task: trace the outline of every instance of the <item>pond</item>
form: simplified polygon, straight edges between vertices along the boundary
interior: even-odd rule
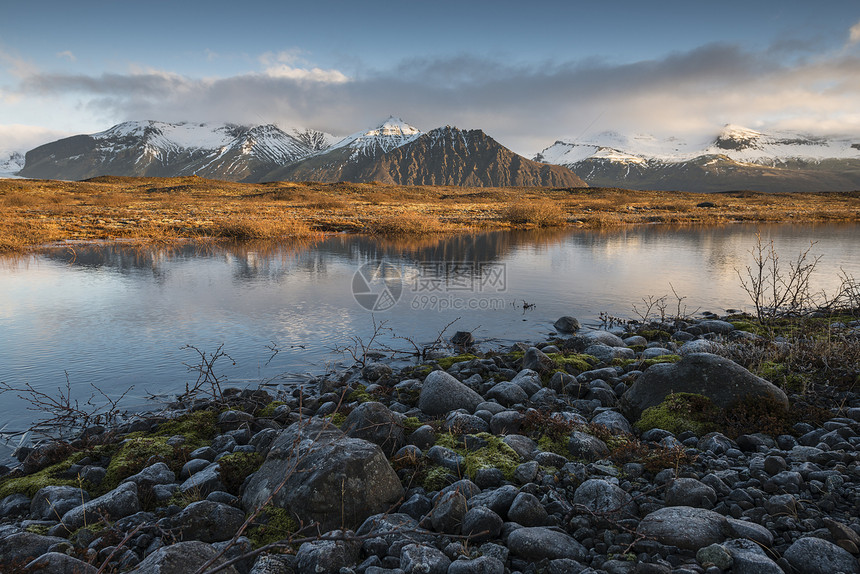
[[[197,380],[197,372],[188,370],[220,349],[230,355],[219,358],[213,368],[228,386],[268,383],[290,386],[352,362],[351,354],[365,345],[408,351],[459,331],[471,331],[484,348],[503,347],[515,342],[545,340],[558,316],[573,315],[589,326],[599,327],[601,313],[631,319],[644,311],[643,298],[667,296],[668,311],[692,313],[752,307],[735,271],[749,265],[759,229],[765,242],[773,241],[784,267],[812,244],[810,255],[821,256],[814,277],[814,289],[835,290],[841,269],[860,278],[860,226],[851,224],[695,227],[635,227],[605,231],[498,232],[404,241],[389,241],[351,235],[336,235],[298,244],[233,246],[189,245],[169,248],[110,245],[64,245],[33,256],[0,260],[0,382],[19,388],[27,385],[51,397],[68,391],[82,403],[98,391],[115,398],[131,388],[121,404],[133,409],[152,404],[149,398],[175,396]],[[25,429],[42,415],[13,393],[0,394],[0,429],[13,443],[0,448],[0,458],[6,457]]]

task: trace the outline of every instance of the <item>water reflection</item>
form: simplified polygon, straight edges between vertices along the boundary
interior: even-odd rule
[[[388,240],[340,234],[292,244],[193,244],[134,248],[116,245],[72,245],[0,262],[0,381],[50,390],[65,384],[66,371],[73,386],[85,394],[90,382],[114,394],[135,385],[131,398],[141,400],[149,393],[177,393],[190,377],[182,363],[194,359],[180,348],[189,344],[211,351],[223,343],[237,365],[224,365],[224,374],[234,383],[274,378],[290,373],[320,374],[344,358],[331,349],[372,335],[374,322],[387,321],[383,342],[398,345],[397,334],[420,342],[432,341],[449,322],[457,320],[451,330],[470,330],[489,346],[545,338],[557,316],[570,314],[593,324],[601,311],[627,318],[642,296],[671,294],[670,283],[690,308],[714,311],[749,306],[735,271],[747,265],[758,227],[746,224],[721,227],[635,227],[609,230],[473,233],[454,237]],[[833,290],[840,267],[860,278],[860,245],[857,225],[761,226],[763,237],[788,259],[815,243],[813,253],[823,255],[813,288]],[[362,264],[383,259],[398,267],[404,279],[401,297],[390,311],[373,316],[355,302],[351,288],[354,274]],[[31,416],[16,399],[3,395],[0,414],[14,426],[25,427]],[[269,363],[272,343],[284,350]],[[524,311],[523,302],[536,305]]]

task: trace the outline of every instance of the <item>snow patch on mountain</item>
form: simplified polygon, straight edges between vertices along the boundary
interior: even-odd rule
[[[385,153],[413,141],[422,135],[421,131],[405,122],[399,118],[392,116],[380,125],[369,130],[357,132],[343,139],[330,147],[327,151],[344,148],[351,149],[350,159],[356,159],[361,156],[375,157],[377,152]]]
[[[764,165],[776,165],[790,161],[819,162],[826,159],[860,159],[859,138],[841,135],[823,137],[783,131],[768,134],[740,126],[728,124],[714,137],[696,140],[685,140],[675,137],[659,138],[646,134],[637,134],[629,136],[612,131],[603,132],[571,140],[559,140],[535,156],[536,160],[554,164],[570,166],[586,160],[601,160],[624,164],[644,164],[649,162],[670,163],[680,163],[704,156],[725,156],[736,162]]]
[[[0,178],[13,178],[17,177],[15,174],[24,168],[25,158],[22,152],[14,150],[0,150]]]

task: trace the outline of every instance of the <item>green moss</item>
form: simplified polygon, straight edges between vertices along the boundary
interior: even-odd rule
[[[643,370],[647,368],[656,364],[667,363],[678,363],[682,358],[678,355],[671,354],[669,355],[665,355],[641,361],[641,367]]]
[[[664,330],[652,329],[654,330],[643,330],[638,332],[638,336],[639,335],[645,338],[649,341],[668,341],[671,337],[671,333]]]
[[[617,366],[624,367],[638,362],[636,359],[625,359],[616,357],[609,362],[610,366]]]
[[[184,446],[192,450],[210,444],[212,438],[219,434],[216,424],[217,420],[217,413],[210,410],[202,410],[186,414],[158,425],[155,431],[143,436],[168,438],[179,434],[187,439]]]
[[[367,402],[371,402],[375,400],[366,390],[366,386],[361,384],[357,384],[355,389],[347,396],[347,402],[358,402],[362,403]]]
[[[275,415],[275,411],[278,407],[287,404],[282,401],[272,401],[260,410],[258,416],[267,418],[271,418]]]
[[[552,353],[547,355],[551,358],[558,367],[562,369],[569,367],[581,372],[591,370],[593,366],[599,363],[599,360],[593,356],[585,354],[571,354],[567,355],[560,353]]]
[[[270,507],[258,516],[257,519],[247,531],[247,535],[255,549],[270,544],[282,541],[288,539],[292,533],[298,529],[298,524],[294,518],[285,509],[276,507]]]
[[[738,330],[745,331],[759,335],[763,335],[766,334],[766,330],[761,327],[762,326],[750,320],[738,320],[729,322]]]
[[[346,420],[346,415],[340,412],[334,412],[330,417],[331,423],[340,428]]]
[[[84,452],[78,452],[61,462],[47,467],[35,473],[23,477],[7,479],[0,484],[0,499],[12,494],[21,493],[31,498],[42,488],[46,486],[68,486],[81,487],[79,480],[60,478],[72,465],[85,456]]]
[[[687,431],[691,431],[700,436],[717,429],[714,421],[718,420],[721,411],[709,398],[699,394],[683,393],[674,393],[669,395],[659,405],[647,408],[636,423],[636,427],[641,431],[659,428],[677,434]]]
[[[168,436],[153,436],[132,438],[125,440],[113,456],[106,470],[106,474],[100,486],[100,491],[106,492],[115,488],[120,481],[139,472],[152,463],[150,459],[154,457],[159,457],[169,464],[176,459],[177,449],[167,444]]]
[[[516,351],[512,351],[508,353],[506,355],[510,360],[514,361],[521,360],[524,356],[525,352],[523,351],[518,350]]]
[[[419,365],[413,368],[409,371],[409,375],[414,378],[423,379],[433,371],[434,367],[430,365],[425,364]]]
[[[473,480],[476,476],[477,470],[491,468],[500,469],[506,480],[512,480],[514,472],[519,463],[519,455],[499,437],[486,433],[476,435],[487,441],[487,446],[473,451],[466,451],[458,453],[464,456],[465,462],[465,471],[468,477]]]
[[[441,466],[432,466],[426,470],[423,486],[426,491],[436,491],[440,490],[446,486],[449,473],[448,469]]]
[[[259,453],[253,452],[239,452],[229,454],[218,460],[219,470],[219,475],[222,483],[228,492],[235,495],[239,495],[243,483],[247,476],[259,469],[263,461],[263,457]]]
[[[570,454],[568,446],[569,438],[558,436],[554,437],[546,434],[537,439],[537,444],[541,451],[548,451],[569,458]]]
[[[452,365],[456,363],[468,361],[478,358],[475,354],[461,354],[457,355],[448,357],[444,357],[437,360],[437,364],[444,370],[449,369]]]
[[[805,389],[809,382],[808,377],[802,374],[790,371],[789,367],[786,364],[769,361],[761,364],[757,370],[756,374],[774,384],[782,387],[792,392],[801,392]]]
[[[407,417],[403,422],[404,430],[408,433],[414,432],[418,428],[424,424],[416,417]]]

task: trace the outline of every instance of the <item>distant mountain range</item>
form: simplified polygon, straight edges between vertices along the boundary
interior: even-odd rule
[[[860,189],[860,137],[833,136],[823,137],[786,132],[764,133],[731,124],[699,141],[605,132],[574,140],[558,140],[530,160],[514,153],[479,130],[462,130],[449,126],[423,132],[393,116],[380,125],[338,140],[330,134],[312,130],[286,132],[273,125],[245,126],[231,124],[169,123],[153,121],[125,122],[98,134],[73,136],[40,146],[24,154],[0,153],[0,173],[33,178],[78,180],[103,175],[171,177],[195,174],[207,178],[249,182],[287,180],[378,182],[403,185],[602,187],[710,192],[735,190],[782,191],[851,191]]]
[[[377,127],[354,134],[332,144],[333,136],[310,130],[289,134],[272,125],[250,127],[227,124],[168,123],[152,121],[122,123],[98,134],[73,136],[40,146],[26,153],[26,160],[18,176],[33,178],[80,180],[102,175],[169,177],[195,175],[215,179],[249,182],[285,180],[379,182],[403,185],[531,186],[586,187],[585,183],[566,167],[538,163],[513,153],[479,130],[464,131],[449,126],[424,133],[393,116]]]
[[[680,190],[704,192],[733,190],[782,191],[851,191],[860,189],[860,137],[822,137],[786,132],[764,133],[728,124],[716,135],[703,141],[689,142],[674,138],[659,139],[648,135],[627,136],[616,132],[605,132],[581,139],[558,141],[535,156],[535,160],[568,167],[592,186],[658,190]]]

